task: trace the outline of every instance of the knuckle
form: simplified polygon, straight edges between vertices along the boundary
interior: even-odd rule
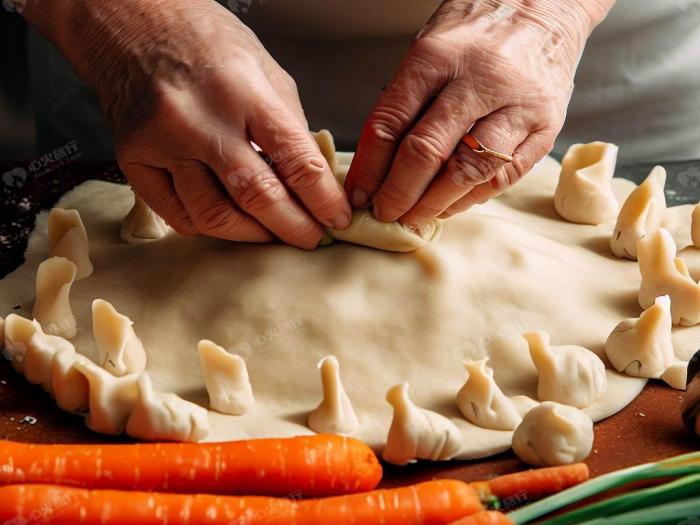
[[[407,209],[414,203],[414,199],[412,195],[403,188],[399,186],[391,179],[387,179],[377,196],[377,203],[381,208],[394,210]]]
[[[199,230],[203,233],[211,235],[215,235],[224,232],[228,232],[237,227],[240,223],[242,217],[233,210],[229,203],[223,202],[217,202],[213,204],[200,206],[193,213],[192,220]]]
[[[409,112],[401,107],[388,105],[377,106],[368,120],[368,128],[372,136],[384,142],[394,143],[398,143],[403,133],[404,128],[411,120],[411,116]]]
[[[410,133],[403,141],[401,147],[401,154],[405,155],[408,161],[419,166],[429,168],[436,168],[442,165],[448,154],[445,147],[440,140],[429,134]]]
[[[270,208],[282,201],[287,197],[287,193],[278,179],[265,173],[259,173],[246,179],[245,184],[241,187],[236,199],[242,208],[253,214]]]
[[[283,154],[280,161],[276,163],[276,166],[284,177],[286,183],[294,190],[304,190],[318,185],[322,180],[324,174],[325,160],[318,154],[312,153],[300,148],[292,148],[285,154]]]
[[[472,187],[488,181],[495,175],[496,167],[493,161],[484,157],[477,155],[470,151],[465,151],[460,147],[454,156],[452,180],[457,186],[468,187]]]

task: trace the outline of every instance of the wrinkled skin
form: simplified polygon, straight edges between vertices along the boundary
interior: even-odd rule
[[[530,2],[500,1],[446,0],[417,37],[394,77],[367,120],[345,186],[354,206],[360,207],[372,204],[376,218],[387,222],[397,220],[416,226],[432,217],[448,217],[497,195],[516,182],[550,150],[562,126],[572,90],[575,68],[586,39],[593,28],[604,16],[613,2],[543,0]],[[477,154],[460,141],[472,125],[471,133],[490,149],[513,155],[512,163]]]
[[[212,0],[123,0],[117,3],[92,0],[28,1],[23,14],[64,52],[82,78],[96,90],[115,135],[118,163],[136,192],[180,234],[202,234],[229,240],[263,242],[277,239],[308,250],[318,245],[325,227],[346,228],[350,219],[350,206],[308,130],[294,82],[268,54],[253,33],[230,12]],[[399,220],[416,227],[427,218],[448,216],[499,193],[526,173],[549,149],[563,121],[577,59],[587,36],[613,0],[508,0],[446,0],[421,31],[403,63],[367,121],[345,188],[358,208],[373,202],[375,215],[382,221]],[[457,143],[474,121],[473,134],[491,148],[515,154],[512,164],[481,157]],[[257,144],[271,162],[265,162],[250,142]]]

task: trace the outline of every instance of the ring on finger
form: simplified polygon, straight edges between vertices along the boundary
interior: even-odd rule
[[[513,158],[511,155],[493,150],[483,145],[477,138],[467,132],[462,138],[462,142],[474,152],[481,155],[491,156],[507,162],[512,162]]]

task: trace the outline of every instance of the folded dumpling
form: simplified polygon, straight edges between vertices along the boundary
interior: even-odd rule
[[[93,267],[89,254],[89,245],[87,233],[78,210],[67,210],[59,208],[53,208],[48,215],[48,236],[49,250],[52,256],[65,257],[74,263],[77,268],[76,281],[92,275]]]
[[[162,218],[151,209],[147,205],[138,195],[134,194],[134,204],[125,218],[120,231],[120,236],[123,241],[130,243],[140,243],[160,239],[168,233],[169,227]]]
[[[146,353],[141,341],[135,334],[132,321],[127,316],[120,314],[108,301],[97,299],[92,302],[93,332],[98,350],[98,363],[104,368],[116,376],[138,373],[144,370],[146,365]]]
[[[64,257],[51,257],[39,265],[36,277],[36,299],[33,309],[33,316],[41,325],[44,331],[48,334],[60,336],[69,339],[73,338],[77,333],[76,322],[70,304],[70,291],[77,274],[77,266]]]
[[[198,343],[198,352],[205,384],[209,397],[210,408],[221,413],[233,415],[242,415],[253,409],[255,402],[246,365],[242,357],[228,353],[225,349],[208,340],[203,340]]]
[[[25,357],[24,375],[30,383],[42,385],[48,392],[52,393],[52,373],[55,356],[61,351],[66,349],[74,351],[73,345],[67,340],[59,336],[45,334],[39,326],[32,336]]]
[[[587,144],[575,144],[570,146],[563,158],[560,176],[554,196],[555,209],[565,219],[573,223],[596,225],[615,220],[619,209],[619,204],[612,190],[611,182],[615,169],[618,147],[613,144],[595,141]]]
[[[4,343],[3,354],[17,372],[24,373],[26,353],[30,345],[31,339],[35,332],[41,328],[38,322],[32,321],[15,314],[10,314],[5,318],[4,327]]]

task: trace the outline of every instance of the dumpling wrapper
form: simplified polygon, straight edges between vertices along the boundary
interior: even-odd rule
[[[30,320],[16,314],[10,314],[5,318],[4,325],[4,343],[3,354],[17,372],[24,373],[25,362],[26,354],[30,345],[31,338],[40,327],[39,323]]]
[[[201,368],[209,399],[210,408],[223,414],[240,415],[247,413],[253,409],[255,402],[245,362],[241,356],[230,354],[223,348],[208,340],[201,340],[197,346]]]
[[[77,210],[55,207],[49,212],[48,221],[48,238],[50,255],[66,258],[73,262],[77,269],[76,280],[80,280],[92,275],[93,267],[90,257],[88,236],[80,214]]]
[[[309,414],[308,423],[309,428],[318,433],[326,433],[343,434],[351,432],[358,427],[359,421],[355,413],[350,400],[341,382],[338,359],[333,356],[326,356],[318,363],[318,367],[321,371],[321,376],[323,392],[323,398],[317,407]]]
[[[129,318],[119,312],[107,301],[100,299],[95,299],[92,304],[93,334],[98,348],[98,364],[117,377],[140,372],[145,369],[147,360],[146,353],[141,341],[134,332],[133,323]]]
[[[78,353],[75,349],[66,347],[55,354],[52,364],[51,381],[51,391],[58,407],[65,411],[82,413],[87,411],[89,407],[90,385],[86,377],[78,370],[77,365],[85,367],[94,364],[91,360],[82,354]]]
[[[67,340],[59,336],[50,335],[43,332],[39,326],[31,337],[29,346],[25,356],[25,361],[24,374],[29,383],[42,385],[49,393],[53,393],[52,386],[52,373],[55,356],[60,352],[64,350],[75,351],[73,345]]]
[[[142,243],[160,239],[168,233],[170,229],[163,219],[156,214],[138,195],[134,194],[134,204],[125,218],[120,231],[120,236],[123,241],[130,243]]]
[[[75,337],[77,332],[76,323],[70,304],[70,291],[77,274],[77,267],[68,259],[61,257],[51,257],[40,264],[36,275],[36,299],[33,310],[33,316],[41,325],[43,329],[47,334],[59,336],[69,339]]]

